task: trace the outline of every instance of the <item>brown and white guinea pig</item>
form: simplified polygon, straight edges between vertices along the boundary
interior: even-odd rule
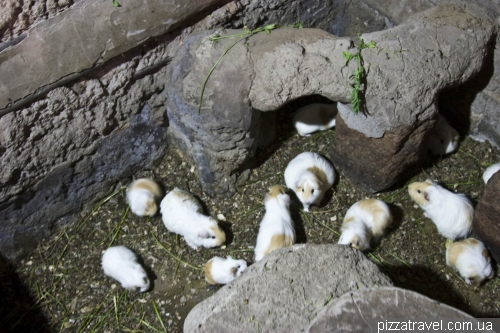
[[[167,229],[182,236],[190,247],[196,250],[201,246],[208,248],[219,246],[225,242],[226,238],[224,231],[220,229],[215,219],[209,216],[203,215],[203,210],[201,205],[194,195],[186,191],[175,188],[166,195],[161,202],[160,207],[163,222]]]
[[[458,149],[460,137],[459,133],[451,126],[444,116],[439,114],[435,127],[432,131],[430,139],[428,148],[433,154],[438,155],[442,155],[449,154],[454,152]]]
[[[137,258],[134,252],[124,246],[115,246],[107,249],[104,253],[102,259],[102,267],[105,274],[121,283],[123,288],[134,291],[139,288],[142,293],[148,290],[150,286],[150,282],[146,272],[141,265],[137,262]]]
[[[473,283],[479,285],[486,279],[492,279],[495,274],[491,265],[491,260],[488,252],[483,243],[473,238],[467,238],[467,239],[453,243],[448,248],[446,252],[446,263],[457,270],[464,279],[467,284]]]
[[[162,191],[159,185],[154,180],[146,178],[142,178],[134,181],[128,186],[126,193],[126,198],[132,212],[139,216],[154,216],[157,211],[157,202],[159,202],[162,196]]]
[[[378,241],[384,234],[387,227],[391,225],[393,219],[389,208],[387,204],[380,200],[374,199],[366,199],[357,202],[350,207],[345,216],[341,230],[341,235],[338,244],[345,244],[362,251],[369,249],[372,238]]]
[[[205,277],[207,282],[212,285],[221,284],[226,284],[232,281],[237,277],[240,276],[247,267],[246,261],[242,259],[238,260],[234,259],[230,256],[225,259],[221,257],[216,256],[211,259],[204,265],[204,269]]]
[[[410,197],[424,210],[424,215],[432,220],[436,226],[440,234],[445,237],[454,240],[460,238],[464,238],[470,233],[472,226],[472,221],[474,210],[472,203],[466,195],[454,193],[442,187],[428,179],[424,182],[415,182],[409,185],[408,189]]]
[[[297,110],[293,118],[293,123],[300,136],[310,136],[313,132],[326,130],[335,126],[336,122],[335,118],[338,112],[337,108],[335,104],[314,103],[302,107]]]
[[[264,199],[264,204],[266,209],[266,213],[261,221],[255,249],[255,261],[259,261],[266,255],[275,250],[293,245],[295,241],[295,232],[292,219],[289,211],[290,197],[285,193],[283,188],[279,185],[275,185],[270,188]]]
[[[299,199],[302,203],[305,211],[309,211],[310,205],[319,205],[326,191],[332,187],[335,179],[335,171],[332,165],[328,160],[316,153],[312,152],[303,152],[290,161],[284,172],[285,181],[288,188],[293,189]]]
[[[487,183],[492,176],[498,171],[500,170],[500,163],[497,163],[492,165],[485,170],[483,174],[483,180],[486,185]]]

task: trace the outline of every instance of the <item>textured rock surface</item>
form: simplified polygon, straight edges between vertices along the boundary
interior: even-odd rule
[[[71,0],[42,0],[34,2],[25,0],[14,1],[2,0],[0,8],[0,43],[5,42],[14,38],[17,37],[28,29],[32,25],[54,16],[60,12],[70,7],[75,1]]]
[[[227,27],[238,28],[245,26],[251,28],[255,28],[266,24],[277,23],[281,26],[289,25],[299,21],[303,23],[305,27],[322,29],[338,36],[355,36],[360,32],[370,32],[382,30],[394,26],[391,21],[372,6],[361,0],[330,0],[326,1],[316,0],[297,0],[293,1],[287,0],[255,0],[253,1],[235,1],[234,3],[239,5],[239,10],[233,13],[230,20],[225,19],[222,23]]]
[[[351,290],[380,286],[392,286],[389,278],[379,271],[378,267],[358,251],[346,246],[334,245],[296,245],[272,253],[248,268],[243,275],[218,291],[215,295],[200,303],[188,314],[184,326],[184,332],[254,332],[258,330],[264,332],[299,332],[304,330],[322,307],[335,298]]]
[[[120,1],[121,7],[114,7],[111,1],[88,0],[79,2],[59,15],[40,23],[20,43],[0,52],[0,77],[11,79],[0,81],[0,109],[17,100],[35,92],[39,87],[56,81],[69,74],[84,70],[105,62],[110,59],[143,43],[150,38],[161,35],[177,27],[188,18],[217,3],[222,0],[199,0],[195,1],[171,0],[140,1],[126,0]]]
[[[205,90],[202,110],[198,112],[199,98],[203,79],[220,56],[219,52],[234,42],[229,39],[218,42],[216,49],[206,38],[201,45],[200,40],[209,33],[203,33],[186,39],[169,69],[169,81],[166,87],[167,101],[167,116],[169,120],[169,137],[197,164],[200,181],[204,186],[204,190],[213,195],[234,193],[240,169],[246,169],[242,166],[255,151],[258,144],[260,112],[251,108],[247,95],[252,83],[252,66],[245,46],[241,43],[232,48],[211,76]]]
[[[480,200],[475,209],[473,223],[473,229],[474,233],[486,246],[497,263],[500,262],[500,204],[500,172],[496,172],[490,179],[486,185]]]
[[[416,129],[409,128],[402,126],[385,133],[383,137],[378,139],[370,138],[355,130],[349,128],[341,117],[337,117],[336,128],[336,139],[331,149],[330,157],[335,167],[341,170],[358,186],[369,192],[375,192],[381,189],[389,188],[399,180],[411,176],[420,162],[424,160],[427,153],[428,137],[428,130],[434,125],[434,121],[425,121]]]
[[[353,291],[333,300],[325,307],[318,314],[306,331],[312,333],[319,332],[372,332],[377,331],[378,325],[374,319],[394,319],[398,318],[415,319],[424,319],[428,320],[432,319],[455,318],[473,318],[473,317],[459,310],[440,303],[415,292],[395,287],[380,287]]]

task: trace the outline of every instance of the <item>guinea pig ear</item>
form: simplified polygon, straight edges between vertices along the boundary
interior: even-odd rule
[[[204,231],[203,231],[199,233],[198,232],[198,237],[200,238],[207,239],[211,237],[211,236],[208,232]]]
[[[236,276],[238,269],[235,267],[233,267],[230,269],[231,275]]]
[[[430,184],[428,185],[433,185],[433,181],[429,179],[426,179],[425,183]]]
[[[300,190],[303,186],[304,185],[304,181],[300,179],[298,179],[295,183],[295,187],[296,191]]]

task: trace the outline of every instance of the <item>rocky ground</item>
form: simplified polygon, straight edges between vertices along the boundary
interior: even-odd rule
[[[53,237],[43,242],[31,256],[13,268],[0,261],[0,282],[3,304],[0,314],[0,327],[10,327],[13,331],[112,332],[181,332],[185,317],[192,307],[217,291],[218,287],[211,287],[204,280],[202,265],[214,256],[231,256],[253,262],[253,251],[260,221],[264,213],[262,199],[270,185],[279,184],[284,185],[283,171],[290,160],[302,151],[316,151],[328,157],[330,144],[335,138],[335,131],[331,130],[304,138],[297,135],[290,124],[290,113],[292,106],[286,106],[280,114],[278,136],[273,145],[259,151],[250,179],[241,185],[238,192],[231,198],[209,198],[200,189],[194,167],[175,150],[170,150],[163,160],[152,170],[141,170],[135,177],[151,177],[157,180],[169,191],[175,187],[191,191],[201,199],[208,214],[219,219],[229,237],[228,244],[225,248],[193,250],[187,246],[183,239],[166,230],[159,215],[149,219],[137,217],[129,212],[124,197],[124,187],[131,179],[126,180],[100,204],[82,213],[80,221],[71,227],[61,230]],[[460,276],[445,264],[445,239],[438,234],[434,225],[410,199],[405,186],[373,196],[391,204],[396,220],[395,225],[379,246],[366,254],[372,260],[392,279],[395,285],[415,291],[479,317],[498,317],[500,313],[500,281],[498,277],[480,287],[466,285]],[[420,181],[430,178],[440,182],[450,189],[468,194],[476,204],[479,199],[484,186],[481,176],[487,165],[500,161],[500,151],[487,143],[477,143],[466,137],[457,153],[445,158],[429,158],[427,165],[411,180]],[[354,202],[370,196],[356,188],[340,173],[332,191],[325,198],[324,205],[306,214],[296,202],[291,206],[299,242],[324,244],[338,242],[343,215]],[[154,288],[148,293],[125,292],[118,283],[103,274],[100,264],[102,253],[111,244],[128,246],[139,254],[154,280]]]

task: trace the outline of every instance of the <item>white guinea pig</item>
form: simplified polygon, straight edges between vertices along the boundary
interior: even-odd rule
[[[449,154],[454,152],[458,149],[460,137],[459,133],[449,124],[445,117],[439,114],[435,127],[432,131],[429,143],[428,149],[434,154],[438,155],[442,155]]]
[[[288,188],[293,189],[297,196],[304,206],[304,210],[308,212],[311,205],[319,205],[326,191],[332,187],[335,179],[335,172],[333,167],[330,162],[318,154],[311,152],[303,152],[290,161],[284,172],[285,181]]]
[[[132,212],[139,216],[154,216],[157,211],[157,204],[162,196],[162,191],[159,185],[154,180],[146,178],[142,178],[134,181],[128,186],[126,193],[126,198]]]
[[[483,176],[484,183],[486,184],[489,180],[496,172],[500,170],[500,163],[495,163],[497,164],[494,164],[489,167],[484,171]]]
[[[486,279],[492,279],[494,275],[489,254],[483,243],[473,238],[469,238],[450,245],[446,252],[446,263],[457,270],[464,279],[467,284],[473,283],[479,285]]]
[[[466,237],[470,233],[472,226],[472,221],[474,209],[470,200],[463,194],[458,194],[451,192],[435,183],[430,180],[423,182],[416,182],[409,185],[408,189],[410,197],[424,210],[424,215],[432,220],[436,226],[440,234],[445,237],[453,240]]]
[[[237,260],[228,255],[226,259],[216,256],[208,261],[204,266],[204,270],[205,276],[207,282],[212,285],[221,284],[226,284],[232,281],[237,277],[240,276],[247,267],[247,264],[245,260]]]
[[[226,238],[224,231],[219,228],[217,222],[212,218],[203,214],[203,210],[201,205],[195,197],[191,193],[175,188],[164,197],[160,205],[163,223],[169,231],[183,236],[189,246],[196,250],[201,246],[208,248],[219,246],[225,242]]]
[[[342,234],[338,243],[348,245],[359,250],[363,251],[370,248],[370,242],[372,238],[377,240],[382,237],[386,229],[392,222],[392,215],[387,204],[380,200],[374,199],[366,199],[357,202],[349,208],[344,218],[343,225],[341,229]]]
[[[138,287],[142,293],[148,290],[150,286],[150,282],[146,272],[141,265],[137,262],[137,258],[134,252],[124,246],[115,246],[107,249],[104,253],[102,259],[102,267],[105,274],[121,283],[122,287],[129,290],[136,290]]]
[[[286,194],[281,186],[276,185],[271,187],[264,199],[264,204],[266,209],[266,213],[261,221],[255,249],[255,261],[259,261],[266,255],[278,249],[293,245],[295,240],[295,232],[292,219],[289,211],[290,197]]]
[[[336,105],[332,104],[314,103],[302,107],[297,110],[293,118],[293,123],[300,136],[309,136],[313,132],[326,130],[335,126],[336,121],[335,118],[338,112]]]

